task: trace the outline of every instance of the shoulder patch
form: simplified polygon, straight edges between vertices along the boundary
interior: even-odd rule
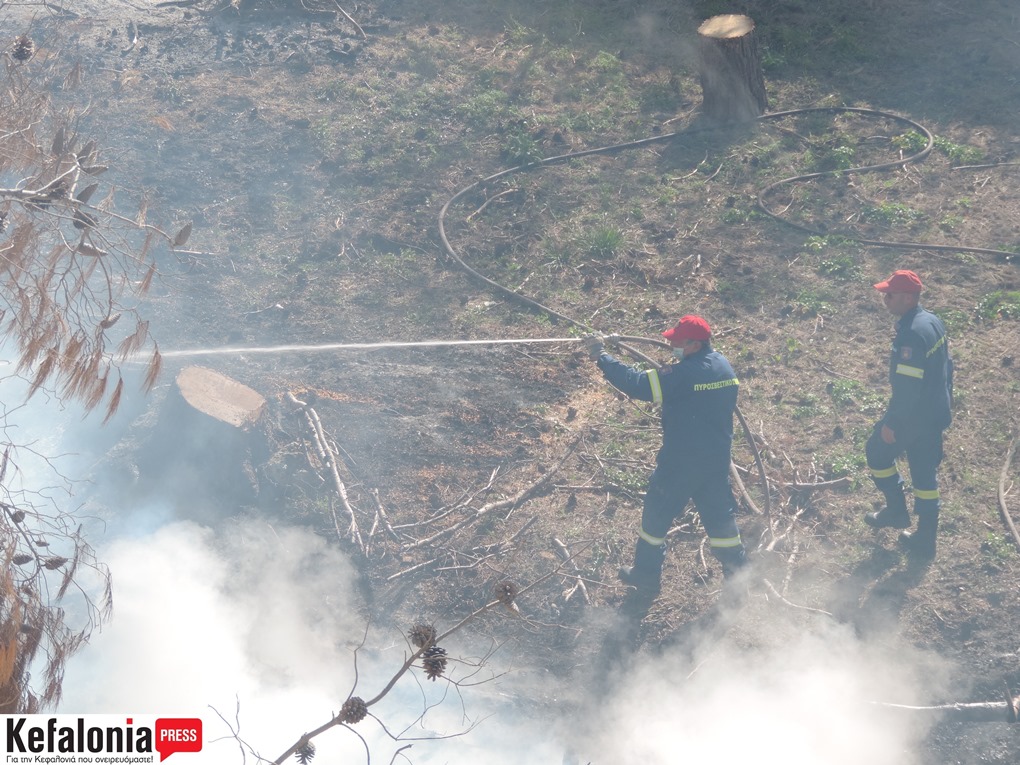
[[[673,365],[667,365],[667,366],[660,368],[658,372],[660,376],[667,375],[671,373],[673,369]]]
[[[912,348],[909,346],[902,346],[899,353],[900,359],[905,360],[910,360],[912,357]]]

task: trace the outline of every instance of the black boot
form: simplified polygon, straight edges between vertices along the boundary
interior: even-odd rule
[[[888,527],[900,529],[908,529],[911,525],[911,519],[908,511],[901,478],[897,472],[892,475],[873,479],[875,485],[882,493],[886,502],[886,507],[877,512],[867,513],[864,518],[865,523],[873,528],[879,529]]]
[[[742,569],[746,566],[747,562],[746,553],[744,547],[740,546],[727,548],[712,548],[712,554],[721,562],[724,578],[728,579],[733,577]]]
[[[918,525],[916,529],[904,531],[900,534],[900,543],[909,555],[920,560],[934,560],[936,553],[936,540],[938,525],[938,514],[925,513],[918,516]]]
[[[654,597],[661,590],[661,575],[665,549],[665,545],[653,545],[640,538],[636,545],[634,562],[633,566],[624,566],[619,569],[618,576],[622,582]]]
[[[879,511],[868,513],[864,516],[865,523],[873,528],[877,529],[889,527],[899,529],[908,529],[911,525],[911,520],[905,505],[901,508],[888,506]]]

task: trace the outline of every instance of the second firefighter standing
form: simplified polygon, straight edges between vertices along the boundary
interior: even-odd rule
[[[945,327],[939,318],[922,307],[919,301],[923,286],[917,273],[901,269],[874,286],[882,295],[886,309],[897,319],[889,363],[889,379],[892,392],[885,414],[876,425],[866,447],[867,463],[874,482],[885,498],[885,507],[864,517],[867,524],[875,528],[909,529],[911,522],[904,493],[904,484],[895,460],[906,453],[918,525],[916,529],[904,531],[899,538],[908,553],[923,559],[934,559],[940,506],[937,471],[943,457],[943,431],[950,425],[953,369]]]

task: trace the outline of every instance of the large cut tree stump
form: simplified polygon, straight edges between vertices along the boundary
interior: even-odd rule
[[[238,505],[251,503],[259,494],[255,468],[264,462],[269,449],[265,415],[268,403],[262,395],[239,382],[214,370],[198,366],[188,366],[178,374],[161,407],[157,424],[138,466],[141,476],[157,483],[156,489],[179,505],[184,503],[219,504],[225,512]]]
[[[711,17],[699,26],[700,78],[703,95],[702,113],[707,119],[721,123],[740,123],[753,121],[767,110],[767,99],[756,36],[754,21],[747,16],[729,14]]]

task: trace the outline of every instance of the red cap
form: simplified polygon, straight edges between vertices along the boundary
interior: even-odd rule
[[[874,285],[875,290],[885,293],[920,293],[922,290],[922,283],[917,274],[909,270],[897,270],[886,280]]]
[[[687,315],[682,317],[674,327],[660,334],[674,346],[678,346],[683,342],[688,340],[705,341],[709,340],[711,335],[711,329],[709,325],[703,318],[693,315]]]

